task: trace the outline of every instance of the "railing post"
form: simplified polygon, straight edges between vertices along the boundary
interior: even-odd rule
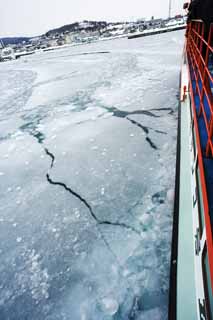
[[[211,138],[213,134],[213,116],[211,115],[209,127],[209,132],[207,144],[206,149],[206,156],[209,157],[213,155],[211,149]]]
[[[209,109],[210,107],[211,116],[209,122],[208,139],[206,149],[206,156],[209,157],[211,152],[212,157],[213,156],[211,148],[213,132],[213,102],[211,88],[209,76],[208,77],[207,71],[209,63],[209,51],[211,44],[213,24],[210,27],[208,39],[208,44],[206,52],[205,63],[205,74],[207,74],[207,78],[205,79],[204,80],[204,84],[206,87],[207,94],[209,95],[210,104]]]

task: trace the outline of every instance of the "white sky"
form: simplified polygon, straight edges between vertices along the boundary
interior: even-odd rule
[[[153,15],[155,17],[168,17],[168,6],[169,0],[0,0],[0,36],[30,36],[42,34],[50,29],[77,21],[86,20],[103,20],[112,21],[131,20],[143,17],[149,18]],[[172,15],[183,13],[182,6],[184,0],[172,0]]]

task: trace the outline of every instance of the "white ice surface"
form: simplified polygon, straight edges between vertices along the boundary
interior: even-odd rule
[[[132,40],[123,39],[70,48],[23,58],[19,60],[0,64],[0,229],[0,319],[73,320],[165,320],[167,315],[170,251],[174,187],[179,66],[183,40],[183,31]],[[99,224],[81,198],[86,200],[99,222],[107,221],[114,224]],[[46,174],[55,182],[60,184],[52,185],[47,181]],[[47,149],[55,158],[51,168],[52,159]],[[81,199],[68,191],[73,190]],[[158,148],[151,147],[150,141]],[[90,52],[97,53],[83,55]]]

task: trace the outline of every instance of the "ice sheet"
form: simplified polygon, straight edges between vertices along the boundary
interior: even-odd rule
[[[0,319],[103,320],[143,319],[166,320],[167,314],[170,250],[174,186],[179,66],[183,40],[183,31],[174,33],[132,40],[123,39],[70,48],[23,58],[17,61],[0,64],[0,195]]]

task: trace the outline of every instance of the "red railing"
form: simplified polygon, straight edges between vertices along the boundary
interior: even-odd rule
[[[202,115],[204,119],[207,135],[206,152],[206,156],[213,156],[213,143],[212,139],[213,135],[213,95],[211,90],[211,86],[213,86],[213,78],[209,69],[209,61],[210,53],[213,54],[213,49],[211,45],[211,42],[213,38],[213,27],[212,25],[207,36],[203,22],[199,21],[189,23],[188,31],[187,52],[193,76],[193,80],[195,80],[196,86],[196,92],[199,97],[200,105],[198,115]],[[204,107],[204,100],[206,100],[206,107]],[[213,56],[212,58],[212,64],[213,62]]]
[[[212,45],[213,37],[213,24],[210,28],[210,30],[206,31],[203,21],[193,21],[188,25],[187,32],[187,37],[186,50],[189,68],[190,92],[194,124],[197,145],[198,159],[198,164],[200,172],[201,185],[202,191],[204,212],[206,232],[206,241],[210,271],[212,290],[213,292],[213,241],[208,196],[213,197],[213,195],[208,195],[206,183],[204,164],[203,157],[213,158],[213,96],[211,88],[213,85],[213,79],[209,67],[209,62],[212,58],[212,68],[213,66],[213,49]],[[199,131],[199,120],[202,116],[205,125],[206,137],[204,144],[203,139]],[[201,145],[205,147],[205,151],[202,151]]]

